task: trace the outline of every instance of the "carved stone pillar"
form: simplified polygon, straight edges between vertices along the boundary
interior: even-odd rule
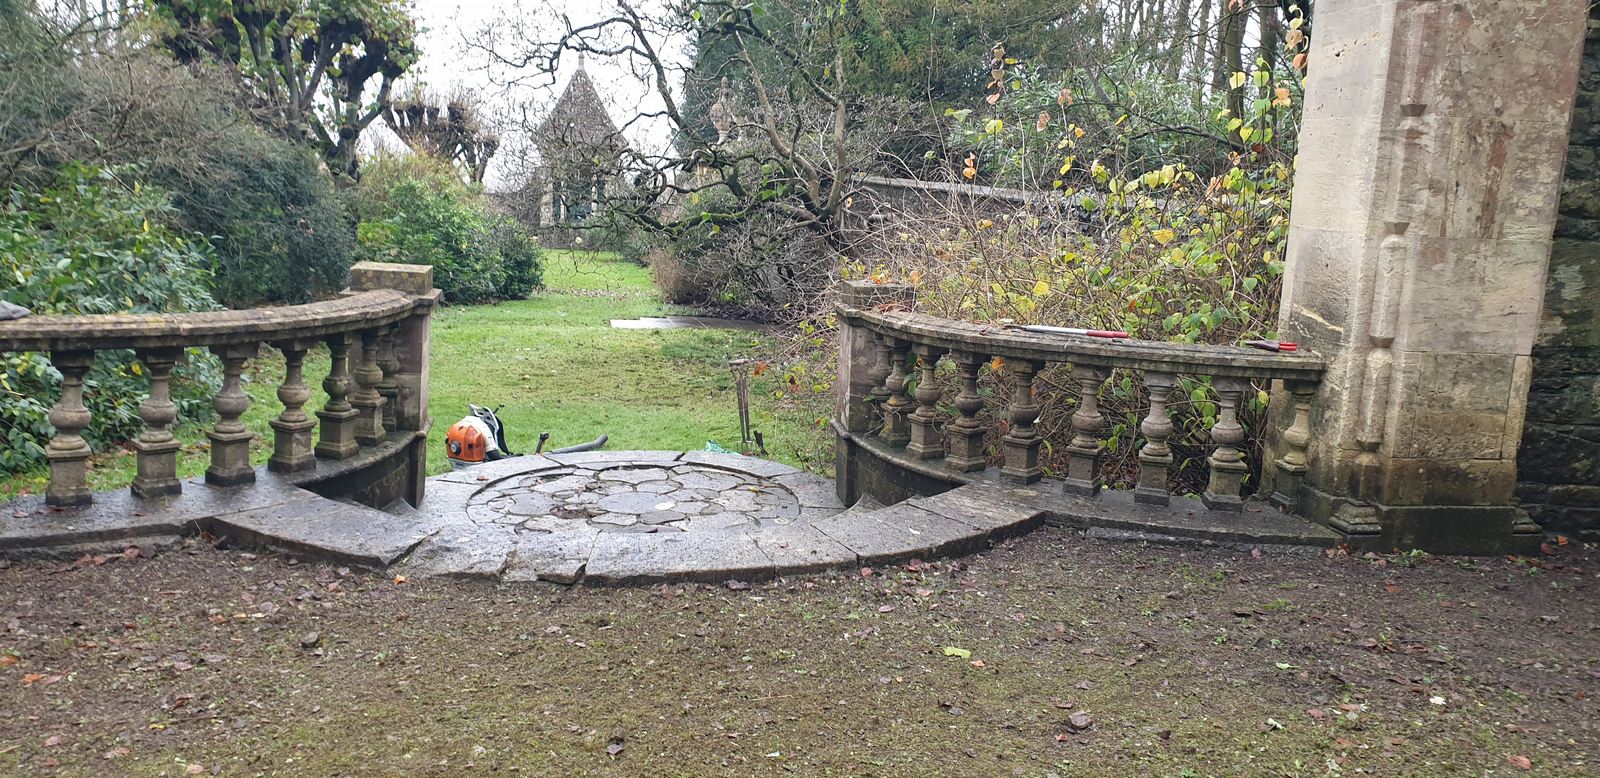
[[[349,458],[357,453],[358,447],[355,437],[355,426],[358,414],[347,399],[351,384],[348,372],[348,358],[352,340],[347,332],[327,337],[331,360],[330,370],[321,385],[329,398],[323,409],[315,413],[320,421],[319,440],[314,453],[319,458],[338,460]]]
[[[259,353],[259,345],[252,343],[212,347],[213,351],[223,364],[223,385],[212,402],[219,419],[207,434],[211,442],[211,463],[205,473],[206,483],[217,486],[233,486],[254,483],[256,473],[250,463],[250,443],[256,438],[239,419],[250,406],[250,399],[242,388],[241,375],[245,362]]]
[[[1588,7],[1575,0],[1385,2],[1319,4],[1311,50],[1287,255],[1280,336],[1325,359],[1327,371],[1309,415],[1308,469],[1296,500],[1300,513],[1329,524],[1357,546],[1422,548],[1444,553],[1501,552],[1538,545],[1512,498],[1530,375],[1530,353],[1538,328]],[[1292,413],[1292,392],[1274,392],[1272,413],[1281,419]],[[1270,442],[1266,461],[1280,460],[1291,446],[1278,431]]]
[[[81,434],[91,421],[91,416],[83,401],[83,378],[92,365],[94,356],[92,351],[51,352],[51,363],[62,375],[61,397],[48,413],[48,420],[56,431],[47,446],[45,453],[50,465],[50,478],[45,499],[48,505],[62,507],[87,505],[93,500],[87,482],[87,461],[92,451]]]
[[[891,372],[885,383],[890,393],[883,405],[884,412],[883,425],[879,438],[888,445],[899,447],[907,445],[910,440],[910,425],[908,417],[911,401],[905,390],[908,379],[907,366],[911,344],[890,338]]]
[[[131,445],[136,453],[136,474],[131,486],[132,493],[139,497],[156,497],[180,493],[181,484],[177,476],[177,453],[181,446],[172,434],[171,427],[179,413],[171,398],[171,373],[184,354],[180,347],[141,350],[138,356],[151,380],[151,391],[138,408],[144,428]]]
[[[395,333],[398,325],[388,325],[383,328],[379,341],[378,365],[383,374],[376,391],[383,397],[383,424],[386,429],[391,431],[399,429],[397,425],[397,402],[399,391],[397,376],[400,364],[396,354]]]
[[[1109,374],[1091,365],[1073,365],[1072,377],[1078,385],[1079,405],[1071,418],[1074,435],[1068,447],[1068,471],[1063,483],[1064,493],[1094,497],[1102,486],[1099,470],[1103,446],[1099,438],[1106,423],[1098,409],[1098,393]]]
[[[1001,472],[1002,480],[1015,484],[1030,484],[1038,481],[1044,476],[1039,457],[1042,441],[1034,427],[1040,412],[1040,407],[1034,395],[1034,379],[1043,364],[1019,359],[1006,361],[1006,366],[1016,381],[1009,406],[1009,430],[1002,438],[1004,449],[1004,462]]]
[[[908,454],[922,460],[936,459],[945,455],[945,447],[938,428],[937,406],[943,394],[936,382],[937,361],[945,353],[943,349],[918,344],[913,347],[913,351],[917,356],[920,375],[914,394],[917,406],[910,416],[910,441],[907,447]]]
[[[1135,502],[1153,505],[1165,505],[1170,502],[1169,470],[1174,460],[1169,444],[1174,428],[1166,407],[1177,376],[1164,373],[1146,372],[1144,379],[1150,403],[1149,413],[1140,425],[1140,430],[1147,442],[1138,454],[1140,465],[1138,484],[1134,490]]]
[[[303,362],[310,343],[298,341],[288,341],[275,344],[283,354],[285,361],[285,377],[277,392],[277,396],[284,409],[280,415],[269,422],[275,433],[274,450],[268,462],[269,471],[281,473],[294,473],[314,468],[313,432],[317,423],[302,409],[310,397],[310,389],[303,377]]]
[[[360,446],[375,446],[382,442],[386,435],[383,418],[384,397],[377,391],[383,375],[378,363],[380,332],[376,327],[360,332],[359,361],[354,373],[358,389],[349,397],[350,404],[357,412],[355,437]]]
[[[1279,435],[1281,454],[1273,464],[1277,474],[1270,500],[1281,509],[1292,510],[1297,507],[1296,499],[1308,468],[1307,450],[1311,437],[1311,405],[1316,393],[1316,384],[1300,381],[1285,381],[1285,385],[1291,396],[1292,417],[1290,423]]]
[[[880,363],[875,334],[864,327],[852,325],[847,317],[841,317],[839,331],[839,353],[835,413],[838,423],[848,432],[861,434],[868,433],[873,429],[881,400],[887,398],[886,389],[881,397],[877,394],[888,371],[886,354]],[[840,290],[839,307],[843,310],[871,310],[884,305],[908,306],[915,300],[912,286],[900,284],[875,284],[864,281],[850,281],[843,284]]]
[[[953,403],[961,415],[947,424],[944,428],[950,450],[944,462],[947,468],[959,472],[979,472],[985,470],[989,460],[983,448],[988,430],[976,418],[984,403],[978,392],[978,381],[981,368],[986,359],[984,355],[968,352],[954,352],[951,357],[958,367],[961,378],[961,387]]]
[[[1209,509],[1235,511],[1242,510],[1241,486],[1250,469],[1244,459],[1244,451],[1238,446],[1245,440],[1245,430],[1238,420],[1237,411],[1243,393],[1249,386],[1248,382],[1238,379],[1216,378],[1212,384],[1217,396],[1218,412],[1217,420],[1211,430],[1211,439],[1215,449],[1209,458],[1210,476],[1208,486],[1201,500]]]

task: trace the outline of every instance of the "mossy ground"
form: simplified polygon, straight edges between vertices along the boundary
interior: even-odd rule
[[[550,251],[546,253],[546,290],[529,299],[492,305],[444,308],[435,314],[432,328],[430,410],[434,420],[429,466],[435,474],[447,470],[442,441],[446,428],[467,413],[467,403],[500,406],[514,452],[532,451],[541,432],[551,432],[551,448],[576,444],[607,433],[609,449],[702,449],[709,440],[734,450],[739,444],[737,406],[727,359],[763,352],[763,339],[750,333],[714,330],[616,330],[608,321],[676,312],[660,300],[645,268],[606,253]],[[245,387],[253,403],[242,420],[258,435],[251,452],[255,464],[264,464],[271,453],[272,430],[267,422],[281,411],[275,392],[283,371],[281,355],[270,349],[249,365]],[[789,416],[774,416],[763,399],[771,393],[770,376],[754,382],[754,426],[764,432],[774,458],[797,464],[797,447],[814,446],[815,434],[795,428]],[[92,461],[91,486],[99,490],[122,488],[134,478],[134,457],[129,449],[99,452]],[[207,466],[209,453],[203,427],[184,425],[175,430],[181,442],[180,475],[199,476]],[[0,499],[45,488],[48,475],[43,470],[0,479]],[[326,398],[319,385],[329,366],[325,348],[309,353],[305,371],[314,391],[308,409],[320,408]]]
[[[1600,754],[1595,698],[1600,649],[1594,581],[1600,558],[1578,554],[1532,567],[1523,561],[1251,555],[1094,541],[1046,528],[981,555],[922,567],[848,572],[738,587],[691,585],[622,590],[389,578],[204,546],[94,563],[20,562],[0,571],[0,652],[17,658],[0,669],[0,774],[181,775],[190,769],[228,775],[456,775],[471,770],[520,775],[874,775],[878,776],[1521,775],[1510,759],[1526,757],[1538,775],[1587,775]],[[1088,728],[1073,732],[1068,717],[1088,713]]]

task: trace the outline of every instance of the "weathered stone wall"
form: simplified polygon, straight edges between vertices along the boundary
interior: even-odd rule
[[[1591,8],[1576,102],[1573,110],[1571,134],[1539,337],[1533,351],[1534,362],[1524,436],[1518,457],[1519,479],[1517,493],[1527,511],[1547,530],[1600,538],[1600,7]]]

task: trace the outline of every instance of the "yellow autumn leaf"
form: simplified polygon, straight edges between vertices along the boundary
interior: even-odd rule
[[[970,180],[975,177],[977,170],[971,166],[965,168],[962,172],[963,177]]]
[[[981,220],[977,223],[977,228],[980,230],[986,230],[992,228],[995,223],[991,220],[986,218]]]
[[[1239,135],[1243,141],[1248,142],[1254,133],[1254,129],[1248,126],[1239,128]]]
[[[1073,133],[1076,138],[1082,138],[1085,134],[1085,130],[1080,127],[1074,127]]]
[[[1159,244],[1164,246],[1172,241],[1176,236],[1174,231],[1170,229],[1159,229],[1152,232],[1153,237]]]
[[[1230,88],[1235,89],[1242,87],[1246,82],[1248,77],[1245,73],[1236,71],[1230,76],[1229,81]]]
[[[922,275],[920,270],[913,270],[909,276],[910,280],[913,285],[920,285]]]
[[[1275,90],[1275,97],[1272,102],[1272,106],[1277,107],[1287,107],[1291,105],[1292,101],[1290,91],[1286,88],[1280,87]]]
[[[1034,295],[1042,297],[1049,293],[1050,287],[1046,280],[1041,279],[1037,281],[1032,290]]]

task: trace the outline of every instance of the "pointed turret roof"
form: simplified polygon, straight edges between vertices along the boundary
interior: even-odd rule
[[[618,131],[587,71],[584,56],[580,53],[579,66],[548,116],[539,128],[541,146],[548,152],[578,146],[592,148],[621,148],[623,144]]]

